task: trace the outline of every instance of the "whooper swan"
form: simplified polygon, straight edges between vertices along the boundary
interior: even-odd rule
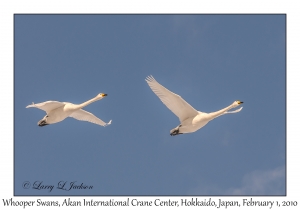
[[[180,125],[170,131],[170,136],[174,136],[179,134],[195,132],[204,126],[210,121],[219,116],[230,113],[236,113],[242,110],[242,107],[234,111],[229,111],[229,110],[238,106],[244,102],[239,101],[235,101],[229,106],[225,108],[215,112],[207,113],[198,111],[194,109],[194,108],[178,95],[170,91],[161,85],[151,76],[146,78],[146,81],[152,90],[169,109],[178,117],[180,121]]]
[[[72,117],[78,120],[91,122],[102,126],[106,126],[110,124],[111,124],[112,119],[107,123],[104,122],[100,119],[95,116],[91,113],[84,110],[82,108],[96,101],[100,100],[106,96],[107,96],[107,94],[101,93],[96,96],[96,97],[85,102],[81,104],[73,104],[68,102],[48,101],[36,104],[32,103],[32,104],[27,106],[26,108],[34,107],[45,111],[47,114],[43,119],[38,122],[38,126],[43,126],[56,123],[61,121],[68,117]]]

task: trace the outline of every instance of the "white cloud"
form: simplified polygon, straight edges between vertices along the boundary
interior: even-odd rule
[[[189,47],[194,47],[198,48],[198,47],[202,46],[202,38],[205,38],[204,34],[214,25],[215,21],[216,20],[202,19],[196,19],[199,18],[199,15],[176,15],[172,16],[172,26],[174,34],[175,41],[182,43],[186,46],[187,49],[191,48]]]
[[[271,170],[257,170],[245,175],[243,178],[242,182],[242,186],[240,188],[236,188],[230,189],[226,192],[231,195],[284,195],[285,193],[285,168],[286,167],[282,166]]]
[[[274,169],[268,170],[256,170],[244,175],[242,179],[240,187],[235,188],[223,189],[219,187],[215,184],[206,184],[202,183],[195,188],[190,191],[189,194],[194,195],[285,195],[286,191],[286,183],[285,178],[286,180],[285,166],[281,166]]]

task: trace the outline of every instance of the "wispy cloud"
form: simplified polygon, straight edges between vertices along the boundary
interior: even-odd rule
[[[203,186],[198,186],[190,191],[189,194],[194,195],[285,195],[286,193],[285,178],[286,180],[285,171],[285,166],[281,166],[270,170],[255,170],[243,176],[240,187],[225,189],[219,188],[216,184],[208,185],[200,184]]]
[[[285,168],[286,167],[282,166],[276,168],[272,170],[257,170],[245,175],[242,181],[242,183],[241,187],[237,188],[230,189],[228,190],[228,194],[235,195],[285,195]]]
[[[172,16],[172,27],[174,34],[176,42],[177,41],[184,44],[187,47],[199,47],[199,46],[202,42],[198,40],[204,39],[204,35],[210,27],[212,27],[215,21],[214,20],[202,19],[196,19],[200,17],[196,15],[176,15]]]

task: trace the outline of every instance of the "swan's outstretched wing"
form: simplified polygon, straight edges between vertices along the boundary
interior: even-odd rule
[[[170,91],[161,85],[151,76],[150,76],[146,78],[146,81],[150,87],[153,91],[168,108],[179,118],[180,122],[181,122],[188,118],[196,116],[198,113],[198,111],[194,109],[194,108],[178,95]]]
[[[223,114],[236,113],[241,111],[243,107],[240,107],[239,109],[232,111],[227,111],[222,114],[223,116]]]
[[[112,120],[111,120],[107,123],[106,123],[91,113],[81,109],[78,110],[74,112],[68,117],[72,117],[78,120],[91,122],[92,123],[99,124],[97,125],[105,126],[110,125]]]
[[[56,101],[47,101],[45,102],[44,102],[36,104],[32,103],[31,105],[26,106],[26,108],[28,108],[32,107],[40,109],[44,111],[48,114],[49,111],[50,113],[50,111],[59,107],[65,105],[65,103]]]

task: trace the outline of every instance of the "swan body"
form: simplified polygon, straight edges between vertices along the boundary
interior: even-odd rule
[[[30,108],[32,107],[40,109],[46,112],[47,114],[43,119],[38,122],[38,126],[43,126],[56,123],[61,121],[68,117],[72,117],[78,120],[86,121],[97,124],[103,126],[105,126],[111,124],[111,120],[107,123],[104,122],[100,119],[95,116],[91,113],[84,110],[82,108],[96,101],[100,100],[106,96],[107,96],[107,94],[101,93],[96,96],[96,97],[85,102],[81,104],[73,104],[68,102],[48,101],[36,104],[32,103],[32,104],[27,106],[26,108]]]
[[[230,105],[220,110],[215,112],[207,113],[195,110],[194,108],[178,95],[172,92],[160,84],[151,76],[146,78],[146,81],[152,90],[160,99],[179,119],[180,125],[170,131],[170,135],[172,136],[185,133],[189,133],[194,132],[198,130],[204,126],[210,121],[224,114],[232,113],[236,113],[242,110],[242,107],[238,109],[233,111],[228,111],[238,106],[244,102],[239,101],[235,101]]]

